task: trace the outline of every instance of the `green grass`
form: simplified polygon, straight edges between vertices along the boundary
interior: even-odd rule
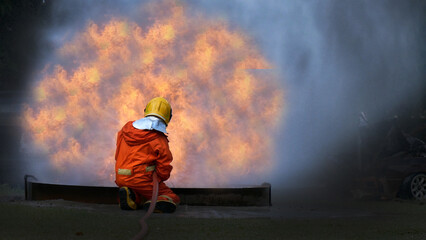
[[[397,239],[426,239],[425,206],[411,203],[386,202],[378,203],[360,203],[364,207],[372,207],[379,215],[371,217],[326,218],[316,219],[275,219],[263,218],[241,219],[213,219],[179,218],[172,215],[155,216],[147,221],[151,231],[146,239],[246,239],[346,239],[384,239],[388,240]],[[96,210],[75,209],[60,207],[41,207],[19,203],[0,202],[0,239],[131,239],[139,230],[139,215],[120,212],[107,212]]]

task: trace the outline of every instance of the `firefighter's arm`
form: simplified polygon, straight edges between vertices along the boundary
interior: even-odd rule
[[[115,159],[116,161],[119,153],[119,149],[118,147],[122,139],[122,130],[120,130],[117,134],[116,149],[115,155]]]
[[[169,149],[168,141],[167,140],[165,136],[164,138],[160,138],[156,146],[155,150],[157,154],[156,166],[156,170],[155,170],[158,176],[159,180],[164,181],[165,181],[169,178],[173,167],[172,167],[171,163],[173,159],[172,155]]]

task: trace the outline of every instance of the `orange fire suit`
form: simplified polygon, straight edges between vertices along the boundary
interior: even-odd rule
[[[152,198],[153,182],[152,173],[156,171],[159,183],[159,192],[158,201],[165,201],[170,202],[176,205],[180,203],[180,198],[164,183],[170,176],[172,168],[170,164],[173,158],[169,148],[167,136],[161,132],[153,130],[143,130],[137,129],[132,125],[133,120],[124,125],[122,129],[118,132],[117,138],[115,159],[116,161],[115,169],[116,177],[116,183],[118,187],[126,186],[133,190],[136,196],[135,204],[140,205]]]

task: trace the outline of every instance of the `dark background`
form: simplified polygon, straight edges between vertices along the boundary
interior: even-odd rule
[[[51,23],[49,5],[40,1],[10,0],[1,0],[0,5],[0,114],[0,183],[9,183],[13,185],[21,184],[23,181],[23,174],[20,167],[21,162],[20,157],[20,143],[21,137],[20,114],[25,98],[25,91],[28,87],[28,81],[35,67],[38,67],[37,61],[48,48],[47,44],[41,40],[41,36],[43,29]]]

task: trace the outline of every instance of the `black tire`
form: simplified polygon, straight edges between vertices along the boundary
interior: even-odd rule
[[[426,173],[415,173],[405,178],[402,184],[400,194],[401,197],[406,198],[418,200],[426,200]]]

